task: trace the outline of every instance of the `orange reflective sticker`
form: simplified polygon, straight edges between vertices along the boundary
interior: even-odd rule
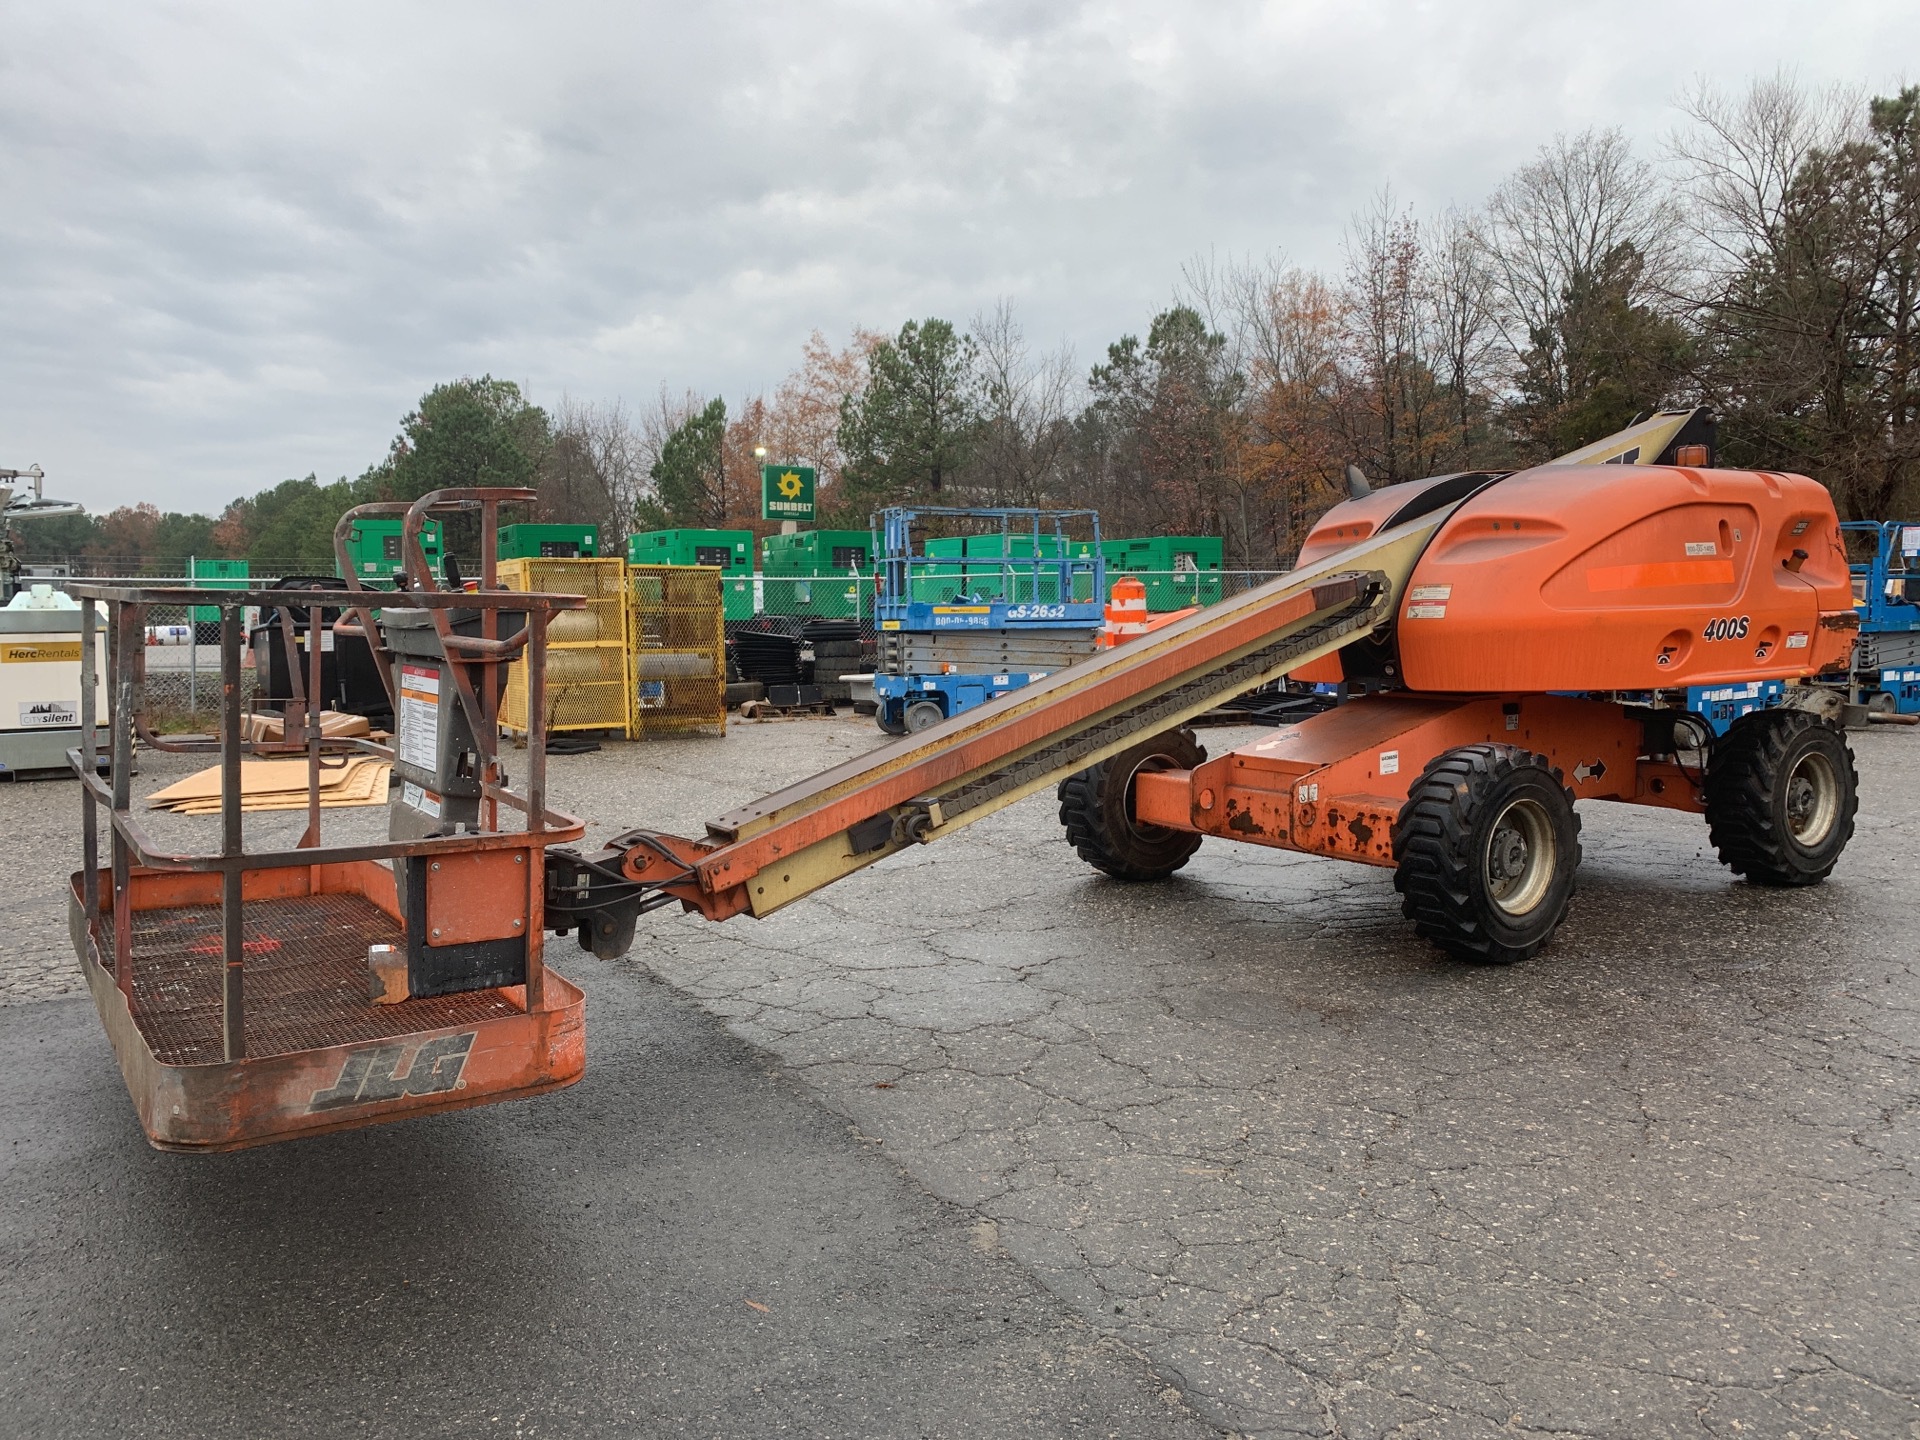
[[[1587,573],[1587,586],[1591,592],[1733,584],[1735,577],[1732,558],[1722,558],[1636,564],[1592,568]]]

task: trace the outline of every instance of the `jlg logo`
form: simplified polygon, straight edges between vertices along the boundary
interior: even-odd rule
[[[1749,628],[1749,617],[1743,615],[1736,617],[1724,617],[1716,618],[1708,622],[1703,631],[1703,638],[1708,641],[1734,640],[1747,638]]]
[[[337,1082],[330,1088],[315,1092],[310,1100],[309,1113],[412,1096],[421,1096],[451,1091],[458,1085],[475,1039],[475,1031],[457,1035],[437,1037],[421,1043],[416,1049],[405,1041],[375,1046],[348,1054]],[[410,1065],[405,1065],[409,1051],[413,1051]]]

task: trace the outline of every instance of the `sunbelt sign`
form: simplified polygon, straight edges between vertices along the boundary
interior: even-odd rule
[[[815,468],[810,466],[769,464],[762,467],[763,502],[762,515],[764,519],[811,521],[815,519]]]

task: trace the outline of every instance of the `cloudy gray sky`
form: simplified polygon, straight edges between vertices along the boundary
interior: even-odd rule
[[[1650,151],[1675,120],[1672,98],[1697,75],[1733,86],[1788,65],[1804,80],[1885,87],[1920,70],[1920,5],[1911,0],[1555,3],[1551,0],[1440,0],[1436,3],[842,4],[142,3],[0,0],[0,467],[42,464],[52,492],[99,509],[140,500],[202,511],[289,476],[355,474],[382,455],[399,418],[431,383],[484,370],[523,383],[536,400],[648,400],[663,383],[736,397],[776,385],[816,326],[832,337],[934,313],[960,320],[1006,296],[1036,342],[1069,341],[1086,362],[1123,330],[1140,330],[1196,252],[1284,252],[1304,264],[1335,264],[1346,218],[1384,183],[1422,210],[1475,201],[1554,131],[1617,123]]]

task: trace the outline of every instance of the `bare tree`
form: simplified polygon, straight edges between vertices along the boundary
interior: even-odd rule
[[[997,505],[1032,505],[1050,497],[1058,489],[1061,458],[1070,434],[1068,420],[1078,396],[1078,375],[1071,349],[1065,345],[1037,357],[1031,352],[1010,300],[1002,299],[990,310],[974,315],[968,330],[976,345],[985,401],[982,432],[974,446],[968,483],[982,499]]]
[[[1860,138],[1865,104],[1858,88],[1835,86],[1810,94],[1781,72],[1733,96],[1701,80],[1676,102],[1693,127],[1674,130],[1665,147],[1683,175],[1692,204],[1686,213],[1687,228],[1701,245],[1709,283],[1743,269],[1758,253],[1778,253],[1789,228],[1786,224],[1790,191],[1810,156]]]
[[[1368,209],[1352,217],[1345,240],[1347,267],[1344,299],[1349,343],[1352,348],[1364,428],[1354,436],[1357,460],[1389,483],[1432,473],[1449,430],[1437,375],[1437,326],[1430,296],[1422,233],[1410,210],[1397,207],[1389,189],[1381,189]]]
[[[564,396],[555,414],[552,443],[541,465],[537,515],[542,521],[596,523],[608,536],[619,537],[631,523],[646,480],[641,441],[619,400],[603,404],[583,403]]]
[[[1309,525],[1337,498],[1341,469],[1355,454],[1355,437],[1365,424],[1354,415],[1359,390],[1350,373],[1352,352],[1342,296],[1321,275],[1291,265],[1276,252],[1260,259],[1226,260],[1210,255],[1187,263],[1178,297],[1207,318],[1208,325],[1228,338],[1222,363],[1246,379],[1229,472],[1247,565],[1265,565],[1294,552]]]
[[[1465,467],[1483,462],[1477,452],[1484,447],[1478,436],[1498,382],[1499,329],[1495,283],[1477,221],[1452,207],[1426,227],[1423,287],[1431,306],[1433,357],[1447,396],[1448,418],[1454,431],[1452,463]]]
[[[1635,157],[1622,131],[1614,128],[1558,136],[1496,189],[1486,205],[1482,238],[1506,348],[1516,362],[1532,352],[1551,370],[1558,366],[1559,329],[1569,294],[1617,265],[1621,247],[1628,246],[1637,258],[1629,303],[1654,303],[1670,295],[1684,259],[1682,214],[1679,204],[1648,163]]]
[[[1808,94],[1778,75],[1732,98],[1702,87],[1686,103],[1695,128],[1674,138],[1671,149],[1689,172],[1696,198],[1696,225],[1712,262],[1702,267],[1694,295],[1703,384],[1732,421],[1730,452],[1739,460],[1818,473],[1852,516],[1885,517],[1920,484],[1920,86],[1868,101],[1841,89]]]

